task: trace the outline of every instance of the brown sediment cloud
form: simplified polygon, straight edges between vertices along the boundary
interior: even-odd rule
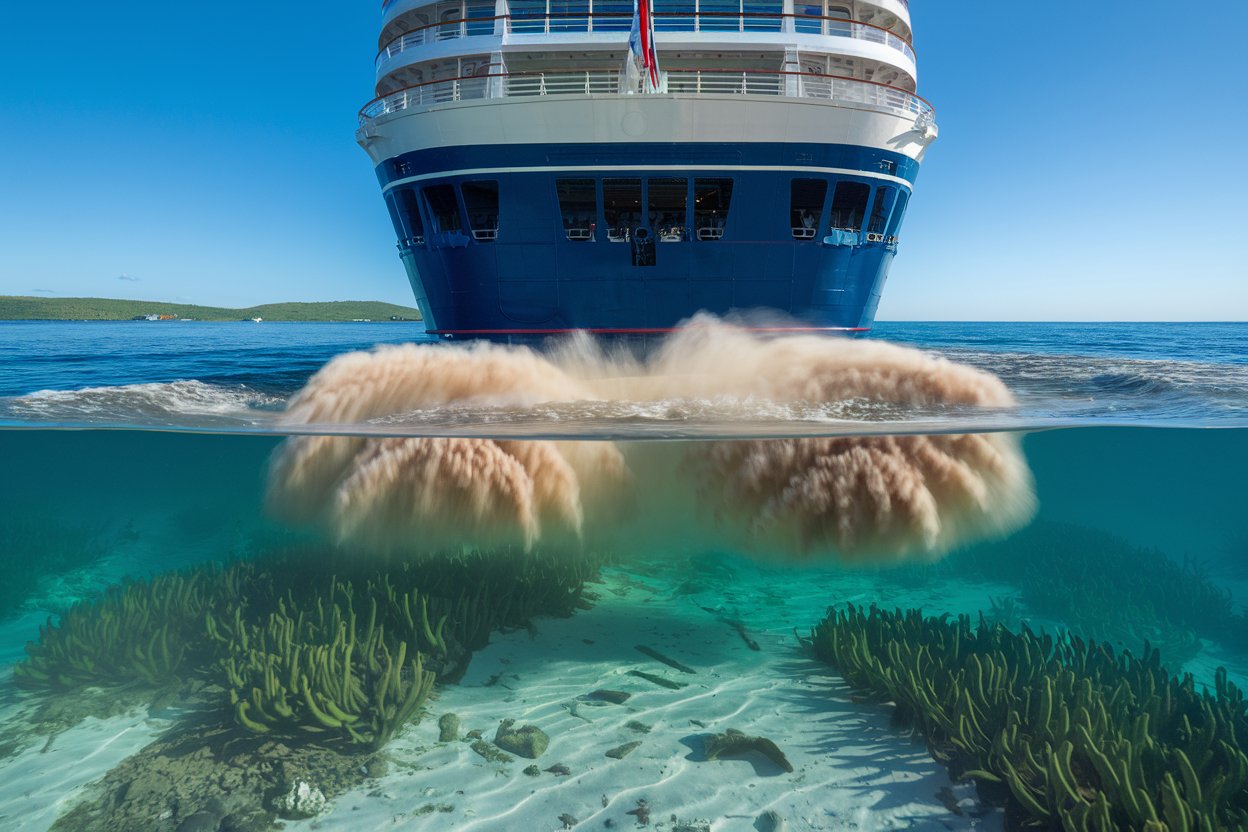
[[[274,456],[270,466],[268,505],[274,515],[295,523],[327,525],[339,539],[378,549],[429,547],[466,542],[477,544],[518,543],[528,547],[539,539],[576,540],[582,535],[585,502],[614,502],[628,472],[616,448],[604,443],[593,449],[573,449],[565,443],[429,438],[374,438],[346,435],[290,437]],[[317,373],[287,407],[286,424],[340,426],[431,408],[470,403],[522,408],[549,401],[576,400],[589,395],[585,389],[534,352],[485,344],[460,347],[410,344],[342,355]],[[594,484],[583,494],[582,481],[588,478]]]
[[[441,544],[606,545],[726,545],[767,559],[835,558],[846,562],[930,559],[967,540],[1007,532],[1025,523],[1034,510],[1033,484],[1016,437],[1006,433],[695,442],[678,446],[629,443],[337,436],[292,436],[276,454],[270,469],[269,506],[277,515],[296,522],[325,524],[339,539],[378,548],[434,548]],[[809,405],[854,401],[885,405],[896,411],[944,406],[1009,407],[1014,401],[1002,382],[990,374],[904,347],[884,343],[808,336],[761,337],[701,315],[669,338],[647,359],[604,351],[586,335],[573,338],[545,354],[493,345],[407,345],[342,356],[329,364],[291,401],[285,419],[293,425],[342,425],[455,404],[513,409],[591,400],[613,402],[726,399]]]

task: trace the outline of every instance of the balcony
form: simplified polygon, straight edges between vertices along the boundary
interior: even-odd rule
[[[838,76],[799,72],[756,70],[691,70],[666,70],[666,93],[678,95],[728,95],[775,96],[817,100],[851,108],[882,112],[914,120],[917,129],[934,128],[935,116],[932,106],[919,96],[902,89],[883,84]],[[549,96],[613,95],[623,93],[620,71],[615,70],[590,69],[538,72],[497,73],[433,81],[415,85],[373,100],[359,111],[359,124],[364,127],[383,116],[445,103],[471,100]]]
[[[606,42],[626,41],[631,24],[631,13],[521,14],[471,18],[428,24],[404,33],[389,43],[378,55],[375,63],[379,73],[384,64],[405,52],[448,40],[481,36],[502,37],[505,44],[513,36],[535,35],[558,38],[564,35],[606,34]],[[900,54],[904,64],[912,69],[917,59],[911,43],[894,32],[878,26],[838,18],[808,15],[704,12],[690,15],[682,14],[656,13],[655,18],[655,33],[739,34],[766,33],[806,35],[848,39],[882,45]]]

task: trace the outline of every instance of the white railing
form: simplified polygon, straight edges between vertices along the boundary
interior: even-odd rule
[[[703,13],[684,15],[660,13],[655,15],[655,32],[747,33],[766,32],[785,32],[849,38],[882,44],[899,52],[913,63],[917,59],[910,42],[892,31],[873,25],[837,18],[815,16],[750,13]],[[620,39],[627,40],[632,15],[614,13],[578,13],[572,14],[517,15],[463,19],[426,25],[402,34],[381,50],[376,59],[377,65],[407,50],[450,39],[495,35],[495,22],[502,19],[506,33],[517,35],[557,35],[565,33],[619,33]]]
[[[842,77],[793,72],[772,72],[752,70],[670,70],[665,73],[667,94],[783,96],[827,101],[841,105],[875,110],[914,118],[918,127],[934,123],[934,111],[930,104],[915,94],[889,85]],[[359,116],[361,125],[385,115],[409,109],[462,100],[514,97],[611,94],[621,93],[620,74],[617,70],[571,70],[560,72],[504,73],[429,82],[404,89],[372,101],[361,110]]]

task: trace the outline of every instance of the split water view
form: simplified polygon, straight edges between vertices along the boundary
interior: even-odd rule
[[[927,0],[611,0],[389,0],[367,3],[106,4],[65,0],[7,7],[0,22],[0,788],[0,832],[598,832],[1237,832],[1248,828],[1248,215],[1234,142],[1248,131],[1242,96],[1248,4],[1222,4],[1216,14],[1111,0],[1076,10]]]

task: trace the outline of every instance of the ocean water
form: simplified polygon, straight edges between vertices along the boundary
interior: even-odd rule
[[[931,376],[937,366],[874,353],[835,379],[852,396],[771,398],[717,387],[715,368],[674,363],[670,382],[643,363],[573,345],[562,370],[616,374],[591,397],[563,396],[543,364],[492,373],[473,363],[441,386],[478,394],[416,406],[408,393],[435,371],[416,350],[397,371],[358,366],[319,394],[299,391],[334,357],[380,344],[430,344],[417,324],[0,323],[0,829],[232,830],[289,829],[537,830],[1248,829],[1248,710],[1236,690],[1248,683],[1248,324],[881,324],[873,336],[997,376],[1014,399],[972,406],[952,392],[912,402],[904,373]],[[808,372],[786,357],[776,374]],[[392,405],[352,409],[371,395]]]

